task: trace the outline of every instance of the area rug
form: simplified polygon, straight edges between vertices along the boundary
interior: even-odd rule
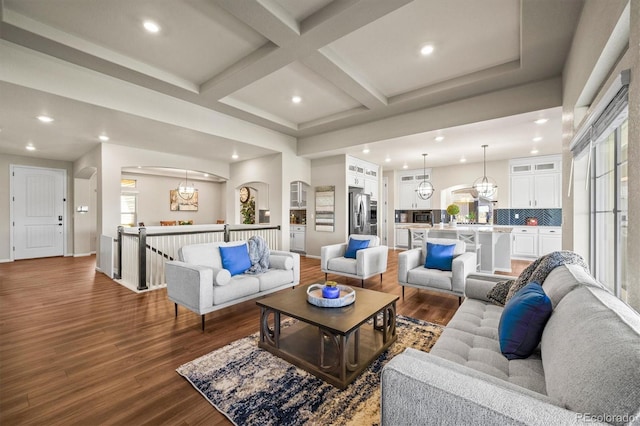
[[[398,315],[397,322],[398,339],[388,350],[383,353],[352,383],[342,391],[327,383],[258,347],[259,333],[254,334],[239,340],[179,367],[176,371],[188,380],[210,403],[236,425],[377,425],[380,421],[380,375],[382,368],[389,360],[409,346],[428,352],[442,332],[443,327],[424,321]]]

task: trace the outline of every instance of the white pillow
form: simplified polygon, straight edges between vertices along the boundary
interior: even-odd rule
[[[293,258],[289,256],[283,255],[270,255],[269,260],[270,268],[289,270],[293,269]]]
[[[214,285],[221,286],[223,286],[229,284],[231,280],[231,275],[229,271],[225,269],[212,268],[213,270],[213,281]]]

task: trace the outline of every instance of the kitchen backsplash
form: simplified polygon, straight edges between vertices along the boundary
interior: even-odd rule
[[[538,226],[562,226],[562,209],[497,209],[493,211],[495,216],[494,225],[501,225],[524,226],[527,218],[537,218]]]

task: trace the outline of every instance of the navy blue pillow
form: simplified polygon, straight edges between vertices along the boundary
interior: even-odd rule
[[[452,271],[452,265],[453,255],[456,244],[447,245],[435,244],[427,242],[427,253],[424,267],[430,269],[437,269],[445,271]]]
[[[347,258],[351,258],[356,259],[356,253],[358,250],[368,248],[370,240],[362,240],[354,239],[350,238],[348,244],[344,257]]]
[[[552,312],[552,303],[538,282],[531,282],[515,293],[505,306],[499,322],[498,332],[501,352],[509,360],[529,357],[537,347],[540,342],[544,328]]]
[[[223,268],[228,270],[232,276],[244,273],[248,269],[252,266],[248,251],[247,244],[232,246],[219,246]]]

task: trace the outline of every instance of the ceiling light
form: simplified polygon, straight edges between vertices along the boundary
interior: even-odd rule
[[[461,157],[459,161],[462,163],[465,163],[467,161],[466,158],[463,157],[462,159]]]
[[[408,167],[409,166],[405,163],[403,166],[403,169],[407,169]]]
[[[534,142],[538,142],[542,140],[544,138],[540,137],[535,137],[532,139]]]
[[[427,180],[426,167],[426,156],[429,154],[423,154],[423,179],[416,190],[417,195],[421,200],[425,200],[430,199],[434,192],[434,188],[431,182]]]
[[[368,154],[370,151],[370,149],[368,148],[364,148],[362,151],[363,153]]]
[[[437,136],[434,138],[436,142],[440,142],[444,140],[444,136],[440,136],[442,135],[438,136]]]
[[[192,199],[197,191],[193,185],[189,185],[188,180],[187,174],[187,170],[185,170],[185,182],[180,182],[176,190],[178,196],[184,200],[188,200]]]
[[[99,140],[103,142],[105,142],[109,141],[109,137],[106,135],[99,135]]]
[[[231,157],[233,158],[231,159],[235,159],[234,160],[239,158],[238,154],[237,153],[233,153]]]
[[[203,176],[205,177],[209,177],[209,174],[208,173],[204,173]]]
[[[293,96],[291,99],[292,102],[296,104],[299,104],[302,100],[303,99],[299,96]]]
[[[157,33],[161,30],[160,29],[159,25],[152,21],[148,20],[147,20],[143,22],[143,25],[146,30],[151,33]]]
[[[422,47],[420,51],[421,55],[426,56],[427,56],[433,53],[434,49],[433,45],[426,45]]]
[[[44,123],[50,123],[54,121],[54,119],[48,116],[44,115],[41,115],[37,117],[38,120]]]
[[[546,123],[549,120],[545,118],[541,118],[534,121],[535,124],[540,124],[538,125]]]
[[[486,149],[489,145],[481,145],[484,151],[483,170],[483,177],[479,178],[474,182],[473,187],[477,191],[479,196],[491,199],[495,193],[497,188],[495,181],[487,176],[486,171]]]
[[[385,158],[385,162],[390,162],[391,160],[391,158],[387,157]]]
[[[537,154],[539,152],[538,149],[535,148],[531,150],[530,153],[533,154]]]
[[[29,151],[35,151],[36,149],[32,144],[28,144],[25,148]]]

